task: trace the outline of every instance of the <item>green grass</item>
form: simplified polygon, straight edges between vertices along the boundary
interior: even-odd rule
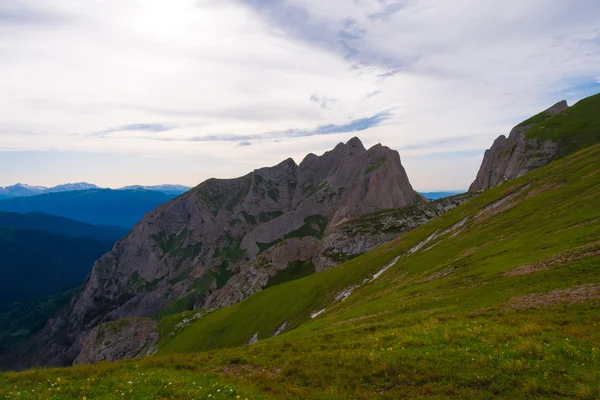
[[[265,288],[268,288],[284,283],[298,279],[300,279],[315,273],[315,267],[311,260],[303,261],[299,260],[288,264],[287,268],[281,271],[276,275],[270,278]]]
[[[530,138],[536,138],[541,142],[550,140],[558,144],[559,149],[554,158],[556,160],[599,142],[600,142],[600,93],[582,100],[559,115],[541,120],[536,120],[537,125],[528,131],[526,136]]]
[[[70,379],[75,392],[91,378],[102,374],[102,384],[89,384],[95,398],[111,398],[115,390],[122,390],[134,371],[154,372],[157,380],[145,383],[145,398],[209,398],[207,393],[186,394],[196,376],[203,376],[221,385],[229,385],[247,398],[318,399],[481,398],[529,399],[534,398],[597,398],[600,394],[600,217],[600,146],[594,146],[475,197],[469,202],[379,248],[329,270],[264,290],[237,304],[202,316],[172,336],[163,325],[158,355],[146,359],[95,366],[0,375],[0,399],[17,388],[31,398],[39,398],[29,392],[58,379]],[[164,394],[165,382],[177,376],[179,392]],[[398,256],[400,260],[374,281],[365,281]],[[358,286],[346,300],[333,302],[337,294],[352,286]],[[257,332],[260,341],[253,345],[245,345]],[[285,322],[285,333],[271,337]],[[409,251],[429,238],[419,251]],[[171,326],[183,316],[170,316]],[[316,319],[310,313],[325,309]]]

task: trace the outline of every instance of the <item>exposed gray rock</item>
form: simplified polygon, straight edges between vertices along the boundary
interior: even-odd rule
[[[547,164],[552,160],[558,149],[558,145],[551,141],[540,142],[535,138],[527,137],[526,133],[546,118],[557,115],[568,109],[567,101],[561,101],[539,115],[529,123],[527,121],[513,129],[507,138],[503,135],[496,139],[491,148],[485,152],[483,162],[475,180],[470,188],[471,193],[494,187],[503,182],[517,178]]]
[[[31,358],[24,362],[33,365],[65,365],[77,357],[89,332],[102,323],[129,317],[145,318],[152,317],[176,300],[185,299],[199,309],[206,304],[229,304],[263,288],[266,280],[290,259],[274,250],[268,254],[264,251],[288,239],[303,239],[283,245],[294,247],[299,260],[306,258],[303,247],[316,246],[316,242],[305,237],[321,237],[331,228],[360,215],[384,209],[408,206],[424,200],[412,189],[397,152],[378,144],[366,151],[359,139],[355,138],[320,156],[310,154],[298,166],[291,158],[273,167],[260,169],[240,178],[227,180],[211,179],[149,213],[110,252],[97,261],[80,294],[73,299],[70,305],[60,312],[33,341]],[[274,267],[260,272],[252,263],[264,252]],[[221,290],[223,298],[215,300],[213,293]],[[236,279],[228,287],[223,288],[230,279]]]
[[[150,319],[124,319],[100,325],[93,329],[82,343],[82,349],[74,364],[91,364],[102,361],[113,361],[133,358],[145,355],[152,355],[155,351],[154,343],[158,340],[157,323]]]
[[[313,236],[300,239],[289,239],[269,249],[264,253],[258,256],[258,258],[244,265],[239,272],[231,278],[223,288],[214,292],[207,298],[205,306],[211,308],[218,308],[227,306],[243,300],[253,294],[264,289],[268,285],[271,278],[276,276],[280,272],[290,267],[294,262],[303,261],[311,261],[319,245],[319,240]],[[315,272],[313,265],[312,272]]]
[[[331,228],[321,242],[313,259],[317,273],[375,248],[433,219],[471,199],[474,195],[467,193],[427,203],[419,203],[409,207],[383,211],[365,215],[341,225]]]

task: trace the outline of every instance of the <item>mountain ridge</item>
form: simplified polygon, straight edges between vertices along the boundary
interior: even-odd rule
[[[79,182],[75,183],[67,183],[51,187],[39,186],[35,186],[19,183],[10,186],[0,187],[0,198],[28,197],[51,193],[57,193],[75,191],[81,191],[98,189],[121,190],[143,190],[160,192],[168,194],[178,195],[187,191],[192,188],[182,185],[174,185],[170,184],[149,186],[137,185],[127,186],[115,189],[103,188],[96,185],[85,182]]]
[[[597,113],[600,108],[600,93],[579,101],[570,108],[564,100],[521,123],[512,129],[508,137],[502,135],[495,140],[491,148],[486,151],[476,178],[469,188],[471,192],[482,191],[519,177],[527,173],[546,165],[550,162],[571,154],[593,144],[600,142],[600,118]]]
[[[315,238],[321,238],[330,229],[350,219],[369,212],[427,202],[414,191],[402,166],[398,152],[377,144],[367,151],[357,137],[345,144],[341,143],[321,156],[310,154],[298,165],[290,158],[272,167],[261,168],[239,178],[225,180],[209,179],[190,191],[162,205],[144,217],[125,238],[116,244],[113,250],[96,262],[86,285],[79,296],[73,300],[67,319],[55,319],[53,330],[47,330],[46,341],[53,341],[58,333],[73,344],[67,352],[64,348],[50,357],[68,357],[71,361],[79,352],[79,338],[99,323],[126,317],[151,317],[171,304],[190,296],[190,304],[202,305],[208,295],[221,288],[246,263],[256,259],[259,254],[283,241],[294,239],[293,247],[300,248]]]

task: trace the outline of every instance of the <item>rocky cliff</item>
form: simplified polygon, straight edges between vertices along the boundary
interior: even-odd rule
[[[227,180],[211,179],[146,215],[125,238],[116,243],[112,251],[97,261],[81,292],[61,313],[51,320],[36,340],[37,344],[26,364],[63,365],[72,362],[79,354],[91,330],[103,323],[124,318],[144,318],[160,316],[160,312],[176,312],[203,306],[217,297],[214,293],[224,288],[230,280],[245,280],[237,275],[250,269],[249,264],[263,263],[268,276],[276,275],[276,271],[290,267],[306,272],[299,263],[313,259],[319,241],[328,231],[353,218],[380,210],[408,206],[425,201],[412,189],[397,152],[379,144],[368,150],[355,138],[320,156],[309,154],[298,166],[291,158],[273,167],[260,169],[240,178]],[[249,284],[245,294],[264,287],[265,276],[261,275],[259,286]],[[239,300],[239,295],[234,293],[228,297],[224,304]]]
[[[547,110],[520,124],[511,131],[508,138],[503,135],[497,138],[490,149],[485,152],[483,162],[475,180],[470,187],[470,191],[474,192],[491,188],[503,182],[517,178],[549,163],[558,151],[559,145],[555,140],[547,140],[537,137],[533,137],[526,135],[530,130],[550,118],[565,112],[569,108],[566,101],[561,101]]]
[[[150,355],[154,353],[155,349],[154,345],[158,338],[158,333],[157,324],[154,320],[148,319],[121,319],[121,320],[109,322],[95,327],[85,339],[82,344],[82,350],[77,358],[74,362],[75,365],[82,364],[91,364],[102,361],[112,361],[135,358],[141,356]]]

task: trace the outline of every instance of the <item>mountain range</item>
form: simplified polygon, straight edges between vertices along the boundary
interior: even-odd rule
[[[148,356],[144,359],[45,372],[0,375],[0,384],[25,390],[45,389],[59,377],[67,377],[71,395],[101,397],[128,390],[136,398],[207,398],[225,395],[235,398],[325,398],[398,398],[415,396],[481,398],[594,398],[600,395],[600,360],[595,354],[600,335],[594,324],[600,317],[600,277],[597,266],[600,238],[600,98],[598,94],[569,107],[564,101],[516,126],[508,137],[500,136],[487,152],[470,192],[432,202],[414,191],[397,152],[379,144],[367,150],[357,137],[320,156],[309,154],[299,165],[290,159],[232,180],[209,179],[190,191],[154,208],[106,254],[96,261],[81,291],[32,339],[13,367],[78,365]]]
[[[82,191],[96,189],[102,189],[94,184],[83,182],[73,183],[64,184],[52,187],[34,186],[19,183],[11,186],[4,187],[0,187],[0,199],[4,198],[23,197],[35,196],[50,193],[56,193],[72,191]],[[159,192],[175,196],[183,193],[189,190],[189,187],[180,185],[167,185],[147,186],[133,185],[114,190],[143,190]]]
[[[106,225],[130,228],[140,221],[145,214],[151,211],[161,204],[177,196],[176,194],[169,194],[158,191],[137,190],[89,189],[80,191],[69,191],[43,194],[34,196],[26,196],[4,199],[0,200],[0,211],[19,213],[41,213],[59,216],[95,225]]]

